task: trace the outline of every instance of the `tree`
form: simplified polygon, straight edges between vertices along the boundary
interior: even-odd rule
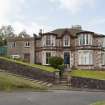
[[[3,46],[7,44],[7,38],[16,36],[14,34],[14,30],[11,25],[7,25],[9,26],[2,26],[0,29],[0,46]]]
[[[49,63],[52,67],[60,69],[59,68],[59,66],[63,64],[63,59],[61,57],[53,56],[49,58]]]
[[[31,37],[27,34],[26,30],[24,30],[20,32],[18,37]]]
[[[1,36],[5,39],[9,37],[13,37],[14,35],[14,30],[11,25],[7,25],[9,26],[2,26],[0,29],[0,36]]]

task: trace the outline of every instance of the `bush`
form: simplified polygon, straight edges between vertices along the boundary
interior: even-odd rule
[[[63,71],[65,67],[65,65],[63,64],[61,65],[59,65],[58,68],[59,70]]]
[[[59,68],[59,66],[63,64],[63,59],[61,57],[53,56],[49,58],[49,63],[52,67],[60,69]]]

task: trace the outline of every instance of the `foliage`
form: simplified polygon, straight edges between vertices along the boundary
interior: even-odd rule
[[[69,74],[72,76],[79,77],[88,78],[101,80],[105,80],[105,71],[100,71],[96,70],[98,71],[85,70],[74,70]]]
[[[30,37],[25,30],[24,30],[20,32],[18,37]]]
[[[9,26],[2,26],[0,29],[0,46],[4,46],[7,45],[7,38],[15,36],[14,35],[14,31],[11,25],[7,25]]]
[[[24,78],[20,76],[15,76],[9,73],[1,72],[0,75],[0,90],[9,91],[19,89],[25,89],[40,90],[44,90],[47,88],[38,83]]]
[[[4,37],[0,36],[0,46],[3,46],[7,44],[7,43],[6,39],[4,39],[2,38]]]
[[[55,72],[57,70],[49,66],[40,65],[36,64],[31,64],[20,61],[16,60],[14,60],[9,57],[5,58],[7,57],[0,57],[0,59],[5,60],[11,62],[17,63],[22,65],[26,65],[26,66],[38,68],[44,71],[51,72]]]
[[[6,25],[8,26],[2,26],[0,30],[0,35],[5,39],[9,37],[13,37],[14,35],[14,30],[11,25]]]
[[[59,70],[63,71],[65,67],[65,65],[63,64],[61,65],[59,65],[58,68]]]
[[[49,63],[52,67],[56,68],[60,68],[58,67],[63,64],[63,59],[61,57],[53,56],[49,58]]]

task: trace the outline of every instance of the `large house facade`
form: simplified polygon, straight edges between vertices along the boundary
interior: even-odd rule
[[[31,63],[35,63],[44,65],[48,65],[49,63],[49,57],[54,56],[59,56],[63,58],[64,60],[64,64],[68,64],[69,66],[69,68],[86,69],[104,69],[105,67],[105,35],[99,34],[94,33],[96,32],[86,31],[82,30],[81,26],[74,26],[76,27],[69,28],[57,29],[53,31],[45,33],[41,32],[37,35],[34,34],[34,35],[35,36],[26,38],[27,37],[17,37],[8,39],[8,55],[18,55],[22,58]]]

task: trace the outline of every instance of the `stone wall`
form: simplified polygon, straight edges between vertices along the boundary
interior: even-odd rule
[[[0,69],[4,70],[11,73],[17,74],[28,77],[34,79],[45,81],[49,82],[53,82],[54,78],[54,73],[52,73],[45,71],[35,68],[31,67],[16,63],[7,61],[5,60],[0,59]]]
[[[83,88],[96,89],[100,89],[105,90],[105,80],[99,80],[87,78],[73,77],[72,76],[71,83],[72,87],[79,88]]]

